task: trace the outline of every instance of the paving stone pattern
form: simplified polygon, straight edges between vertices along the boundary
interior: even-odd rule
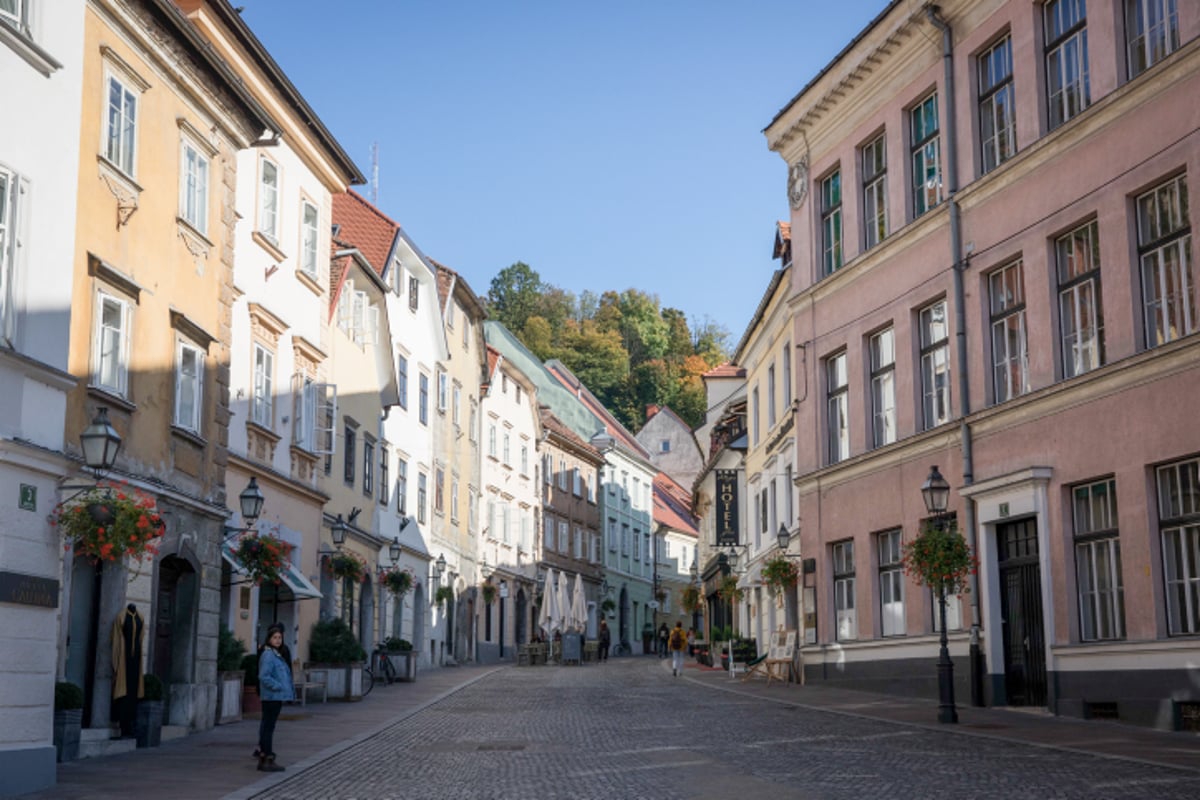
[[[707,688],[672,676],[658,660],[620,659],[602,666],[504,669],[255,796],[282,800],[424,798],[581,798],[612,800],[623,798],[749,800],[753,798],[1005,798],[1189,798],[1200,798],[1200,772],[1075,753],[806,709]]]

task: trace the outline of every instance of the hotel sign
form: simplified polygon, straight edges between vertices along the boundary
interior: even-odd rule
[[[59,582],[55,579],[47,578],[0,570],[0,602],[54,608],[58,606]]]
[[[715,502],[716,518],[716,543],[718,547],[739,544],[738,517],[738,470],[716,470],[716,498]]]

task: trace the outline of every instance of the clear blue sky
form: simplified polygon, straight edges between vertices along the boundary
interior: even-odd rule
[[[770,259],[775,220],[787,219],[786,166],[760,133],[774,115],[884,7],[886,0],[694,0],[525,0],[406,0],[399,2],[288,0],[233,0],[244,7],[243,17],[369,179],[372,141],[379,149],[379,207],[403,225],[424,253],[459,271],[482,296],[497,272],[515,261],[527,262],[548,282],[573,292],[640,289],[696,319],[710,318],[728,329],[734,345],[749,321],[776,264]]]

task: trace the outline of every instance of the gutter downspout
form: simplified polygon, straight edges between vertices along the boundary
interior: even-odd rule
[[[955,197],[958,189],[955,89],[953,65],[953,40],[950,25],[941,17],[938,5],[930,5],[925,8],[928,20],[942,32],[945,101],[947,122],[945,126],[947,201],[949,205],[950,245],[952,262],[957,354],[956,365],[958,384],[963,486],[973,485],[973,453],[971,428],[967,421],[970,411],[964,287],[964,274],[968,264],[963,254],[960,208]],[[971,700],[973,706],[984,706],[983,687],[984,662],[980,644],[980,612],[978,575],[972,572],[969,583],[972,617],[969,652]],[[969,498],[963,498],[963,526],[971,553],[978,553],[975,502]]]

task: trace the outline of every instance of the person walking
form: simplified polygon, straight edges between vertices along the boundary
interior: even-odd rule
[[[290,666],[281,651],[283,646],[283,629],[273,626],[269,630],[267,640],[260,653],[258,666],[259,676],[259,690],[262,702],[262,717],[260,722],[258,750],[259,754],[258,770],[268,772],[284,771],[284,767],[276,763],[276,756],[273,750],[273,737],[276,724],[284,701],[295,700],[295,691]]]
[[[601,662],[606,662],[608,658],[611,641],[611,633],[605,620],[601,620],[598,635],[599,646],[598,659]]]
[[[669,628],[665,622],[660,626],[658,633],[658,655],[660,659],[667,657],[668,651]]]
[[[686,643],[687,641],[687,652],[689,657],[694,656],[694,644],[696,636],[694,627],[690,627],[687,632]]]
[[[683,660],[684,652],[687,646],[687,638],[682,626],[682,622],[677,621],[675,628],[671,630],[669,641],[669,645],[672,655],[672,661],[673,675],[677,677],[683,672]]]

